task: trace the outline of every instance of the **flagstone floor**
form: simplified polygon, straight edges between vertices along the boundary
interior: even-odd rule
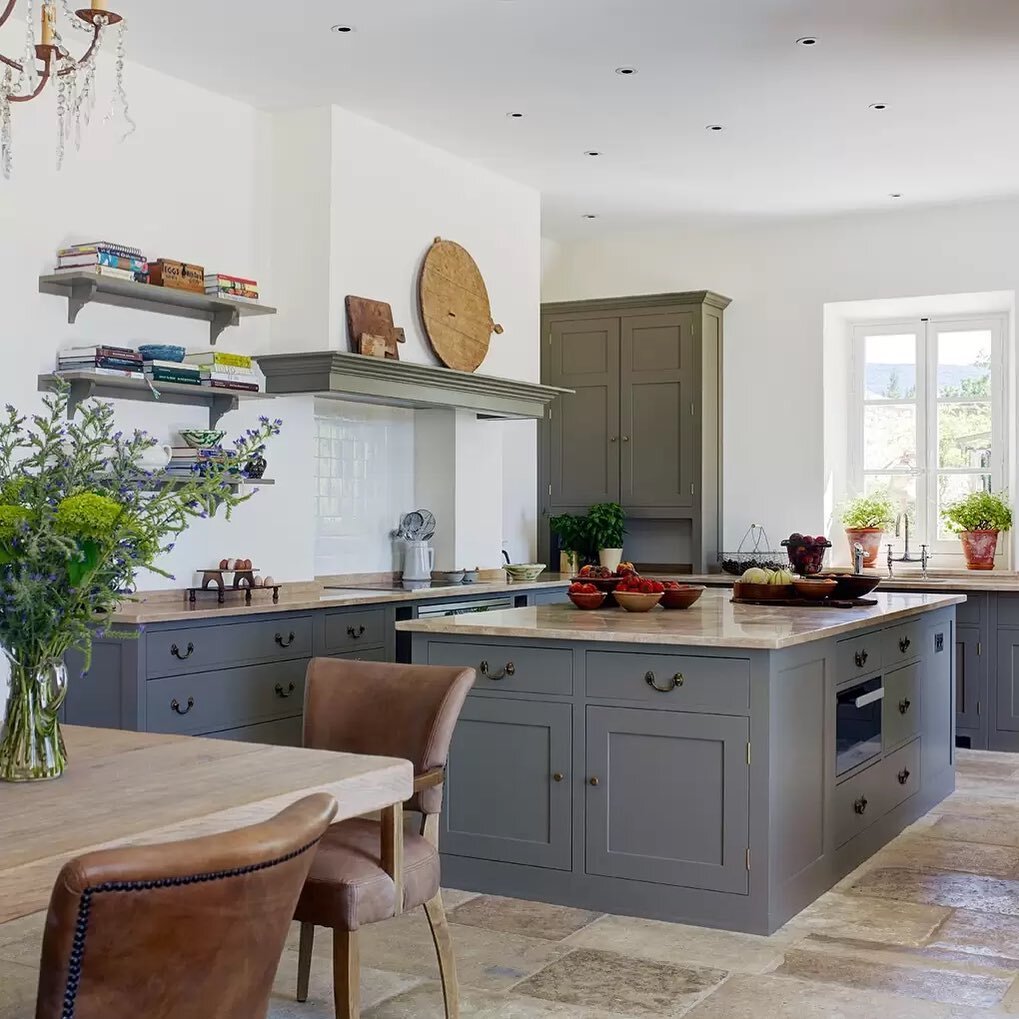
[[[461,983],[463,1019],[635,1019],[684,1016],[688,1019],[964,1019],[1019,1015],[1019,756],[961,751],[957,792],[773,936],[755,937],[454,891],[446,892]],[[431,941],[423,916],[413,914],[369,928],[362,933],[364,1019],[439,1019],[443,1014]],[[42,914],[0,927],[0,1019],[27,1019],[32,1015]],[[295,1003],[296,936],[292,936],[279,970],[269,1019],[328,1019],[332,1018],[329,935],[319,932],[309,1002]]]

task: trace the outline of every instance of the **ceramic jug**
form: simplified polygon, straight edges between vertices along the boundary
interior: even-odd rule
[[[166,444],[153,446],[143,450],[137,462],[139,467],[144,470],[155,471],[161,470],[169,464],[172,456],[172,447]]]
[[[430,581],[435,559],[435,550],[425,541],[408,541],[406,545],[403,574],[403,581]]]

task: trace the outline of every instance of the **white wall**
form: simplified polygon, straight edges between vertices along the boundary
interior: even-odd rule
[[[1014,251],[1019,226],[1019,201],[1000,201],[917,210],[788,221],[734,228],[675,230],[612,236],[547,248],[541,299],[555,301],[711,288],[733,298],[725,317],[724,370],[724,544],[733,549],[751,520],[765,525],[774,541],[793,531],[823,530],[825,523],[824,440],[822,422],[824,304],[834,302],[1019,289],[1019,262]]]
[[[0,181],[0,300],[4,370],[0,378],[0,400],[30,411],[38,406],[36,376],[53,368],[56,350],[71,343],[166,341],[196,349],[208,346],[208,325],[194,321],[95,305],[84,308],[73,327],[66,324],[67,302],[38,293],[37,276],[52,269],[57,248],[69,242],[103,238],[141,246],[152,258],[163,255],[200,263],[211,269],[263,279],[264,298],[271,303],[275,295],[266,275],[268,243],[264,211],[271,182],[262,160],[266,142],[264,117],[253,109],[138,66],[128,66],[127,81],[137,132],[120,145],[121,124],[103,124],[102,105],[78,152],[69,151],[62,172],[54,171],[55,117],[52,95],[14,109],[15,168],[12,181]],[[283,400],[245,404],[245,409],[223,418],[223,426],[236,434],[262,412],[285,418],[285,433],[268,451],[269,472],[280,484],[260,491],[228,521],[195,522],[163,565],[178,577],[176,582],[153,576],[140,578],[140,587],[178,587],[190,582],[193,569],[226,556],[247,556],[280,579],[305,579],[313,574],[313,535],[307,508],[311,503],[312,414],[309,401]],[[144,427],[162,441],[170,441],[178,427],[208,423],[201,409],[117,401],[118,420],[125,428]],[[268,328],[263,322],[251,320],[226,332],[219,342],[222,349],[256,353],[268,345]],[[281,547],[279,521],[292,519],[298,506],[308,523],[288,530],[285,547]],[[106,67],[100,75],[100,96],[109,94]]]

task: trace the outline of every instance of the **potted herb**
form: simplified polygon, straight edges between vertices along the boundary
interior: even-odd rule
[[[993,570],[999,533],[1011,529],[1013,520],[1011,507],[1003,496],[986,491],[976,491],[943,508],[942,515],[949,528],[959,534],[968,570]]]
[[[586,519],[587,531],[591,545],[597,550],[600,564],[614,572],[619,566],[622,559],[625,516],[623,509],[618,503],[604,503],[591,506]]]
[[[68,415],[68,389],[65,383],[43,399],[44,411],[27,419],[9,405],[0,423],[0,647],[10,664],[10,686],[0,734],[0,780],[21,781],[59,777],[67,763],[57,715],[66,693],[66,652],[80,650],[88,670],[94,635],[128,636],[106,626],[140,569],[167,575],[156,563],[194,519],[212,516],[222,505],[227,513],[251,495],[241,495],[236,485],[247,477],[242,466],[263,452],[267,438],[279,433],[281,422],[262,418],[258,428],[248,430],[222,458],[209,459],[189,477],[167,480],[141,465],[156,441],[139,430],[127,435],[115,429],[112,405],[89,400]]]
[[[864,566],[873,566],[878,560],[883,533],[894,524],[895,514],[894,505],[887,493],[876,493],[869,496],[863,496],[850,500],[842,510],[841,519],[851,551],[857,543],[864,549]]]
[[[572,576],[580,572],[580,561],[588,546],[586,519],[569,514],[563,514],[551,518],[550,523],[551,530],[558,540],[560,551],[560,572]]]

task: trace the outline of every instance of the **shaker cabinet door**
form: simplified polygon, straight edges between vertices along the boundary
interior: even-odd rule
[[[572,869],[572,756],[572,708],[570,704],[469,696],[454,732],[448,763],[440,847],[445,854],[564,870]]]
[[[1019,731],[1019,629],[999,628],[997,638],[996,687],[996,729],[1011,732]]]
[[[550,327],[549,384],[574,390],[574,394],[558,398],[551,407],[549,463],[550,506],[584,509],[595,503],[619,500],[619,318],[552,322]]]
[[[979,730],[986,697],[986,655],[982,653],[982,630],[981,626],[961,625],[956,627],[956,725],[959,730]]]
[[[749,766],[747,762],[748,718],[588,706],[587,711],[586,870],[589,874],[744,894],[748,891],[747,851],[749,847]]]
[[[700,413],[694,397],[697,374],[694,338],[694,314],[687,312],[674,312],[665,314],[626,316],[621,321],[621,362],[620,385],[621,407],[621,502],[626,508],[663,509],[690,509],[699,503],[695,491],[697,436]]]

